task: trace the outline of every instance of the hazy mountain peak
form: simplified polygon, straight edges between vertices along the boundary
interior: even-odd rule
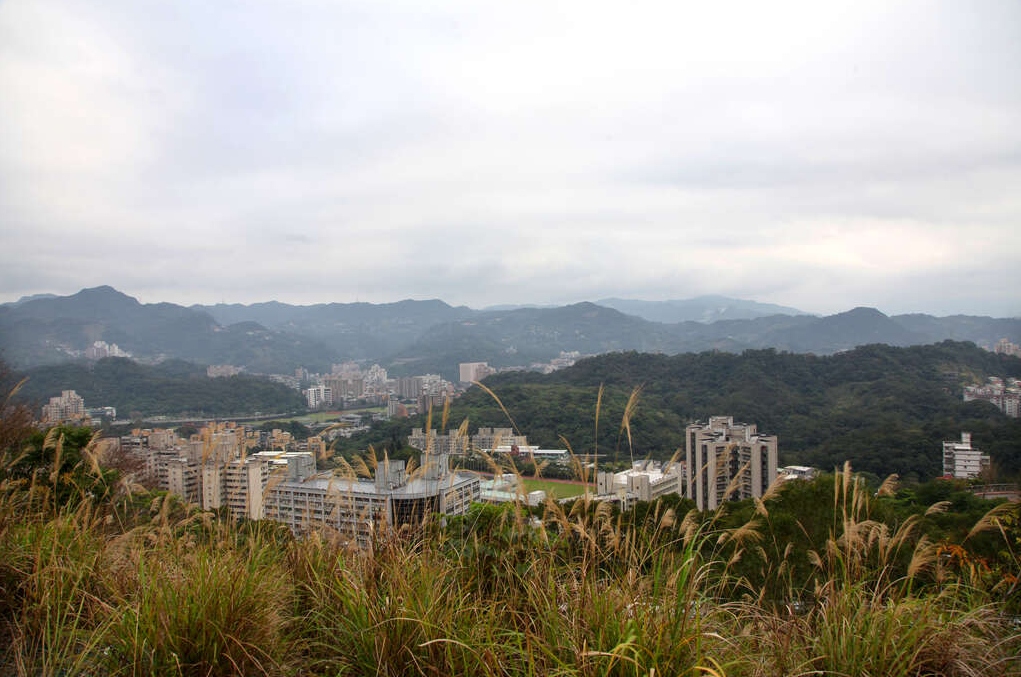
[[[634,299],[608,298],[597,301],[599,305],[608,307],[630,315],[634,315],[647,320],[672,324],[690,321],[710,323],[720,320],[739,320],[752,319],[774,315],[807,315],[809,314],[794,308],[749,300],[732,298],[720,295],[704,295],[692,298],[657,301]]]
[[[889,317],[876,308],[864,306],[859,306],[850,310],[835,314],[830,317],[844,316],[862,318],[872,317],[879,318],[885,318]]]
[[[17,301],[5,305],[20,305],[24,303],[37,300],[57,298],[58,295],[50,293],[40,293],[20,297]]]

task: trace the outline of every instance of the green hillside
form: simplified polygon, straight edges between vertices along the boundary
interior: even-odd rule
[[[125,358],[106,358],[93,364],[75,363],[39,367],[22,372],[28,379],[18,394],[19,400],[37,407],[65,389],[75,389],[88,406],[115,406],[121,419],[135,413],[143,415],[176,414],[222,416],[260,412],[279,412],[304,410],[304,402],[299,393],[283,385],[266,379],[243,375],[226,378],[207,378],[204,367],[176,360],[168,361],[155,366],[142,365]]]
[[[1003,475],[1012,476],[1021,471],[1021,421],[1007,418],[988,403],[961,401],[961,384],[990,375],[1021,376],[1021,359],[992,354],[969,343],[945,342],[933,345],[902,348],[872,345],[826,357],[761,350],[747,351],[740,355],[716,352],[670,356],[630,352],[609,354],[581,361],[573,367],[547,375],[512,373],[488,377],[484,383],[498,395],[519,428],[535,444],[562,447],[560,435],[568,440],[576,452],[591,452],[595,445],[595,404],[600,383],[605,384],[600,421],[599,452],[628,460],[628,445],[619,428],[625,404],[634,387],[643,387],[631,425],[635,457],[668,458],[682,443],[685,424],[717,414],[757,424],[761,431],[779,435],[781,463],[804,463],[830,470],[849,458],[857,470],[881,476],[895,472],[908,479],[936,477],[941,471],[941,440],[957,438],[962,430],[972,431],[976,445],[990,453]],[[452,405],[450,419],[455,426],[468,416],[471,427],[507,424],[507,418],[491,397],[475,387]],[[388,428],[381,426],[364,439],[378,445],[391,438]]]

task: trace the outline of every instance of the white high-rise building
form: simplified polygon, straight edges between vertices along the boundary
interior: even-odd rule
[[[310,409],[314,409],[333,404],[333,390],[330,386],[326,386],[322,384],[318,384],[304,391],[307,405]]]
[[[943,469],[944,475],[960,479],[972,479],[978,477],[981,472],[990,466],[990,456],[971,446],[971,432],[961,432],[961,441],[943,441]]]
[[[708,422],[690,425],[686,429],[686,472],[687,496],[694,499],[699,510],[713,510],[726,500],[740,500],[762,496],[777,476],[777,436],[759,434],[755,424],[735,424],[732,417],[712,416]]]

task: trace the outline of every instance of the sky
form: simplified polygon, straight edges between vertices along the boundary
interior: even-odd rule
[[[715,294],[779,303],[822,314],[868,305],[892,313],[1021,315],[1021,8],[1018,2],[572,2],[234,0],[155,2],[132,0],[0,0],[0,301],[109,284],[146,302],[337,302],[440,298],[452,304],[556,303],[614,297],[660,300]]]

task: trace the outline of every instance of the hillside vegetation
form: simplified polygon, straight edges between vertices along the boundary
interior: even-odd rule
[[[561,449],[565,438],[577,453],[594,451],[597,392],[604,385],[598,443],[600,453],[626,461],[632,454],[619,426],[625,405],[634,388],[641,387],[631,425],[634,458],[668,458],[682,445],[686,423],[716,415],[732,415],[738,420],[757,424],[760,431],[778,435],[781,461],[834,469],[850,459],[856,469],[880,477],[893,473],[912,481],[941,475],[942,440],[959,439],[961,431],[971,431],[975,445],[990,453],[1002,476],[1011,477],[1021,472],[1021,421],[1007,418],[987,402],[962,402],[960,384],[991,375],[1021,377],[1021,359],[993,354],[966,343],[946,342],[934,345],[900,348],[874,344],[828,357],[757,349],[739,354],[708,352],[672,356],[636,353],[614,353],[580,361],[576,366],[550,374],[510,373],[491,376],[484,381],[506,407],[515,424],[534,444]],[[508,425],[508,418],[490,395],[476,387],[452,403],[449,419],[454,427],[467,417],[472,431],[478,426]],[[381,447],[423,421],[419,419],[387,424],[345,444]]]
[[[346,534],[322,528],[299,538],[272,522],[237,522],[181,504],[174,496],[144,492],[106,465],[111,456],[80,428],[14,436],[0,420],[0,439],[11,440],[0,452],[0,673],[15,675],[300,675],[405,676],[409,675],[767,677],[786,675],[917,677],[1000,677],[1021,674],[1016,619],[1021,540],[1017,505],[989,505],[945,482],[900,492],[888,481],[876,496],[848,468],[810,483],[800,481],[774,488],[762,501],[734,504],[716,513],[699,513],[675,497],[622,514],[580,498],[570,505],[475,507],[465,516],[391,531],[381,524],[369,549],[346,548]]]
[[[39,406],[66,389],[73,389],[83,398],[87,407],[116,406],[120,419],[133,415],[181,414],[215,416],[226,416],[258,412],[271,413],[304,410],[305,402],[297,391],[267,379],[244,375],[208,379],[204,367],[185,362],[172,360],[153,366],[142,365],[126,358],[106,358],[93,363],[75,363],[38,367],[24,372],[27,380],[17,395],[17,400]]]

